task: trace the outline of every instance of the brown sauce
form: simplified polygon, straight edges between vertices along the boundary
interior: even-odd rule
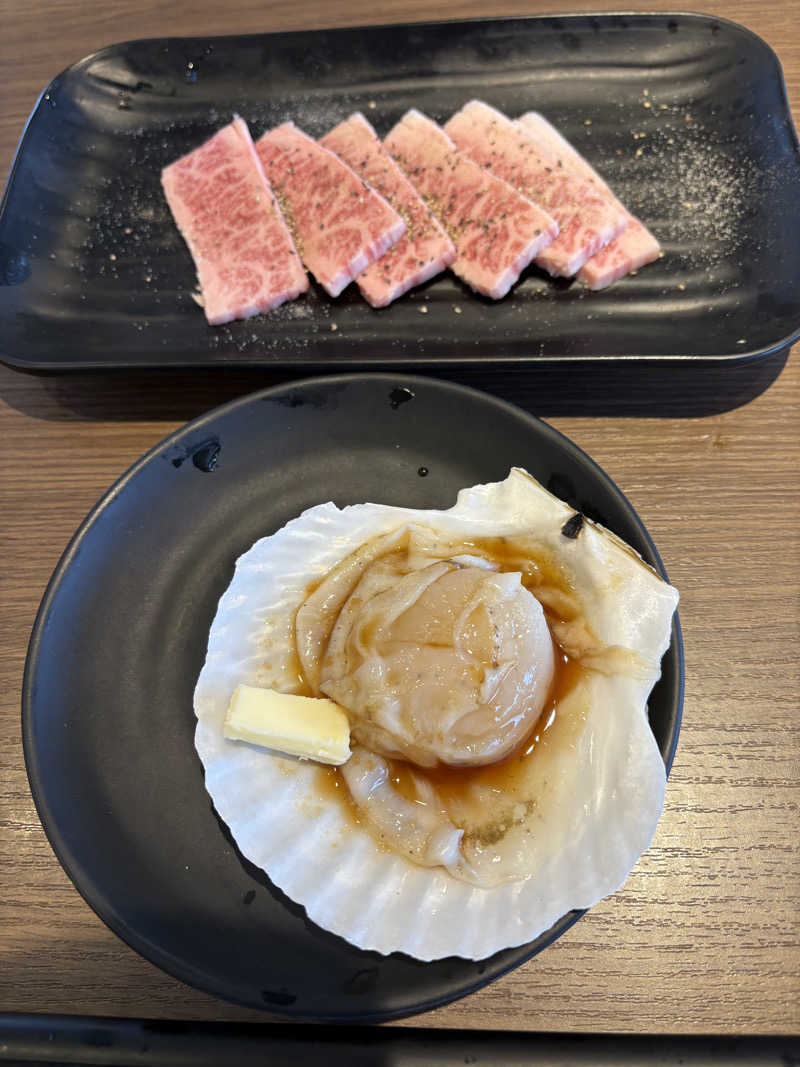
[[[332,803],[342,804],[347,807],[354,821],[358,822],[355,805],[352,801],[349,791],[345,782],[337,767],[331,766],[317,765],[317,788],[321,798]]]
[[[461,542],[457,545],[453,555],[480,555],[498,564],[501,571],[519,571],[522,575],[523,585],[532,590],[540,585],[553,585],[571,592],[571,587],[565,574],[559,563],[540,547],[522,547],[524,538],[520,535],[513,538],[504,537],[478,538]]]
[[[390,777],[399,793],[412,802],[418,797],[414,776],[424,778],[433,786],[446,808],[455,803],[472,787],[478,785],[502,794],[511,793],[532,758],[542,758],[552,745],[568,744],[575,725],[559,721],[558,707],[586,671],[579,660],[571,659],[554,638],[555,661],[553,678],[543,710],[528,735],[507,755],[494,763],[468,767],[441,765],[435,768],[422,768],[399,759],[389,759]],[[446,545],[449,556],[481,556],[498,564],[501,571],[521,573],[523,585],[536,596],[536,589],[546,587],[562,594],[562,601],[568,604],[575,592],[561,566],[544,551],[531,545],[523,546],[523,538],[494,537],[477,539]],[[359,824],[359,812],[337,767],[318,767],[317,781],[321,798],[344,806],[351,821]],[[567,621],[571,614],[542,603],[550,629],[554,621]],[[311,695],[300,665],[299,657],[295,654],[300,693]],[[314,582],[307,595],[320,585],[322,580]]]

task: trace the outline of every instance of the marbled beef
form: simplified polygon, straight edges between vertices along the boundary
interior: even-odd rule
[[[497,110],[480,101],[471,101],[452,117],[444,129],[461,150],[549,212],[558,222],[559,234],[536,259],[537,264],[553,275],[569,277],[575,274],[586,261],[619,234],[628,222],[626,212],[596,187],[577,179],[563,168],[559,168],[553,157],[539,150],[526,131]]]
[[[391,206],[333,153],[306,135],[290,121],[268,132],[256,142],[256,149],[294,236],[303,262],[331,296],[338,296],[346,285],[391,247],[405,231],[406,223]]]
[[[456,251],[453,243],[378,138],[370,123],[359,113],[355,113],[319,140],[321,144],[335,153],[384,197],[405,220],[407,228],[396,244],[358,276],[356,280],[363,295],[373,307],[384,307],[415,286],[420,285],[445,269],[455,259]]]
[[[384,143],[455,243],[457,255],[450,268],[473,289],[494,299],[503,297],[518,278],[521,271],[555,237],[558,227],[552,218],[505,182],[479,166],[458,150],[451,140],[437,124],[413,108],[391,130]]]
[[[287,226],[276,204],[244,121],[238,116],[204,144],[163,169],[161,180],[168,204],[194,260],[208,323],[217,325],[267,311],[307,290],[308,281]]]
[[[659,242],[641,222],[626,210],[628,222],[624,230],[599,252],[588,260],[578,272],[578,278],[593,290],[603,289],[629,272],[636,270],[658,258],[660,251]],[[619,202],[603,179],[563,136],[540,113],[528,112],[518,120],[519,124],[570,173],[604,191],[619,205]]]

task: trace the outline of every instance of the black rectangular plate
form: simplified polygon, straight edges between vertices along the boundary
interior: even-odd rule
[[[113,45],[69,68],[43,94],[24,133],[2,205],[0,243],[0,358],[20,368],[59,370],[96,367],[251,365],[289,368],[460,365],[475,362],[647,359],[736,361],[771,354],[793,342],[800,332],[800,156],[777,57],[761,39],[733,23],[701,16],[663,14],[484,20],[215,38],[150,40]],[[158,181],[161,167],[200,143],[238,111],[255,134],[289,117],[314,137],[360,108],[382,134],[412,105],[442,121],[473,96],[482,98],[513,116],[534,108],[545,113],[609,180],[624,201],[662,239],[664,258],[599,294],[530,268],[507,298],[495,303],[476,296],[448,273],[379,312],[369,308],[353,285],[335,301],[313,283],[309,294],[266,315],[218,328],[208,327],[191,294],[196,282],[190,256],[169,215]]]
[[[377,1063],[390,1063],[397,1067],[459,1067],[466,1063],[490,1063],[495,1067],[544,1067],[574,1067],[604,1060],[622,1067],[676,1067],[686,1063],[707,1067],[724,1062],[734,1067],[784,1067],[800,1058],[800,1038],[774,1037],[670,1035],[560,1034],[397,1027],[392,1028],[285,1024],[243,1023],[6,1013],[0,1015],[0,1040],[15,1062],[87,1064],[116,1067],[121,1064],[169,1067],[217,1067],[221,1064],[292,1067],[299,1062],[324,1062],[331,1067],[373,1067]]]

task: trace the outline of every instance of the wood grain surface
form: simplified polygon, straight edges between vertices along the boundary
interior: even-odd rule
[[[412,1020],[421,1026],[586,1032],[783,1034],[800,1033],[800,863],[798,859],[800,518],[800,366],[795,352],[774,382],[755,398],[720,414],[694,417],[675,410],[655,419],[602,410],[614,387],[600,388],[593,408],[581,381],[544,384],[526,373],[461,376],[544,416],[586,450],[620,485],[645,521],[682,596],[687,678],[683,728],[656,840],[620,892],[606,900],[538,958],[473,996]],[[98,497],[139,455],[182,422],[231,397],[278,379],[260,374],[227,372],[35,377],[0,366],[0,559],[0,1011],[37,1011],[210,1020],[267,1019],[190,989],[149,964],[111,934],[83,901],[55,859],[38,821],[27,783],[20,740],[20,688],[27,641],[44,586],[71,534]],[[174,3],[70,0],[4,0],[0,63],[0,172],[5,173],[27,116],[43,86],[64,66],[112,41],[136,37],[278,30],[488,14],[485,4],[472,0],[432,7],[421,0],[388,0],[378,9],[363,0],[309,0],[301,6],[280,0]],[[741,22],[770,42],[783,64],[796,124],[800,115],[800,5],[784,0],[717,0],[702,10]],[[572,4],[534,1],[491,9],[493,15],[572,10]],[[626,10],[657,11],[664,4],[627,1]],[[608,5],[584,0],[582,10],[601,11]],[[696,388],[714,394],[711,377]]]

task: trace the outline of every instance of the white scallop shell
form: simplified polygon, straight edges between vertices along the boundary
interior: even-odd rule
[[[587,523],[574,541],[559,532],[573,511],[518,468],[505,481],[462,490],[455,506],[446,512],[416,511],[369,504],[339,509],[330,502],[313,508],[255,545],[237,561],[234,578],[222,597],[210,633],[207,658],[195,690],[196,746],[204,766],[208,792],[243,854],[293,900],[303,905],[312,920],[360,947],[387,954],[398,949],[423,961],[453,955],[474,959],[532,940],[570,910],[589,907],[621,886],[640,854],[649,847],[663,803],[666,772],[647,720],[646,701],[669,642],[671,619],[679,596],[628,547],[598,525]],[[564,754],[533,844],[535,875],[485,890],[454,879],[442,869],[425,869],[377,848],[368,832],[347,820],[341,805],[328,803],[317,793],[317,767],[222,737],[222,724],[232,691],[239,682],[291,691],[295,682],[291,641],[294,613],[310,584],[362,543],[409,521],[436,525],[443,533],[463,539],[530,533],[568,560],[593,630],[606,644],[627,647],[656,667],[648,679],[591,674],[591,709],[574,747]]]

